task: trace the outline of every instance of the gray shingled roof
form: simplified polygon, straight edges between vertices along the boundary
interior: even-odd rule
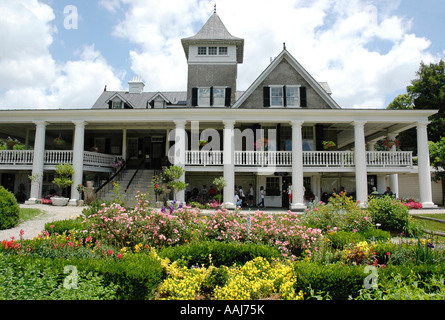
[[[138,109],[147,107],[147,102],[150,102],[152,99],[158,92],[152,92],[132,93],[121,91],[104,91],[97,100],[91,109],[108,109],[108,101],[116,95],[118,95],[133,107]],[[162,92],[162,95],[169,100],[170,103],[175,106],[185,106],[187,98],[187,92]]]
[[[182,44],[187,58],[188,60],[189,52],[189,46],[193,44],[208,43],[233,44],[237,45],[237,59],[238,63],[242,63],[243,59],[243,55],[244,39],[232,36],[228,31],[222,21],[219,17],[215,12],[208,20],[205,24],[197,34],[191,37],[181,39]]]
[[[160,93],[170,102],[172,107],[185,107],[187,100],[187,91],[165,92],[150,92],[132,93],[121,91],[104,91],[99,97],[92,107],[92,109],[108,109],[108,103],[116,94],[123,99],[128,103],[135,109],[145,109],[150,101],[152,101],[155,96]],[[243,94],[243,91],[236,91],[236,100]]]

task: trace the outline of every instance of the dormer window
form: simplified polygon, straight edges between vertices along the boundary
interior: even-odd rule
[[[116,100],[112,102],[112,108],[115,109],[122,109],[122,106],[123,104],[121,100]]]
[[[198,55],[207,55],[207,47],[198,47]]]

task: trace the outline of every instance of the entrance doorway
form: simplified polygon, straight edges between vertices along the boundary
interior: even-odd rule
[[[4,188],[13,193],[14,193],[15,181],[15,174],[10,174],[4,173],[0,176],[2,176],[1,180],[1,184]]]

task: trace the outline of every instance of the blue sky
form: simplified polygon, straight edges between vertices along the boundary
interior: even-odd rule
[[[4,44],[0,52],[0,109],[67,108],[91,108],[105,85],[111,90],[126,90],[128,81],[135,75],[142,76],[146,84],[146,91],[174,91],[186,89],[187,64],[179,39],[196,34],[212,13],[215,1],[201,0],[172,0],[166,1],[140,0],[0,0],[0,8],[7,18],[0,20],[0,35]],[[245,90],[267,66],[271,58],[279,54],[285,41],[288,51],[319,81],[327,81],[331,87],[334,99],[344,108],[384,108],[398,94],[402,94],[422,62],[437,62],[445,56],[445,18],[445,1],[439,0],[278,0],[273,3],[263,0],[226,0],[216,2],[218,14],[231,34],[245,39],[245,58],[238,70],[238,90]],[[67,6],[74,6],[78,13],[77,29],[66,29],[64,24],[69,16],[63,12]]]

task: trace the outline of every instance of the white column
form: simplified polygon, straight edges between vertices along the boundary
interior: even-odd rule
[[[122,157],[123,161],[126,161],[127,159],[127,130],[128,129],[124,128],[122,133],[123,137],[122,140]]]
[[[28,204],[32,204],[36,202],[36,200],[41,198],[41,189],[43,181],[44,165],[45,147],[46,127],[47,123],[43,121],[38,121],[40,122],[35,122],[36,127],[33,162],[32,175],[34,175],[38,178],[31,182],[30,198],[27,202]]]
[[[73,181],[71,188],[71,195],[69,205],[76,206],[77,202],[80,198],[80,194],[77,190],[77,185],[82,184],[83,176],[84,154],[84,149],[85,129],[86,121],[73,121],[75,128],[74,133],[73,156],[73,167],[74,173],[72,177]]]
[[[235,120],[228,120],[224,121],[223,162],[224,172],[223,170],[223,175],[226,182],[226,186],[224,188],[224,207],[227,209],[235,209],[236,205],[234,202],[235,176],[234,155],[234,128]]]
[[[304,189],[303,166],[303,156],[302,129],[303,121],[297,121],[291,121],[290,123],[292,127],[292,203],[290,209],[293,210],[301,210],[306,208],[304,201]]]
[[[354,150],[355,162],[356,186],[356,199],[360,202],[360,206],[365,206],[368,199],[367,176],[366,153],[365,135],[364,128],[366,121],[353,121],[354,128],[354,132],[355,146]]]
[[[174,159],[174,165],[185,169],[186,155],[185,156],[186,150],[186,133],[185,129],[186,121],[184,120],[175,121],[176,128],[175,131]],[[185,190],[180,190],[176,195],[176,200],[180,202],[185,202]],[[185,172],[180,179],[180,181],[185,182]]]
[[[398,180],[399,182],[398,175],[399,174],[392,174],[390,175],[389,176],[389,183],[391,190],[396,197],[399,197],[399,185]],[[395,140],[397,136],[397,134],[392,133],[388,133],[387,135],[388,139]],[[396,152],[397,150],[397,146],[395,143],[388,152]]]
[[[427,129],[428,122],[418,122],[417,127],[417,137],[418,159],[418,176],[419,180],[420,200],[424,208],[433,208],[437,207],[432,200],[432,194],[431,177],[430,166],[429,151]]]

